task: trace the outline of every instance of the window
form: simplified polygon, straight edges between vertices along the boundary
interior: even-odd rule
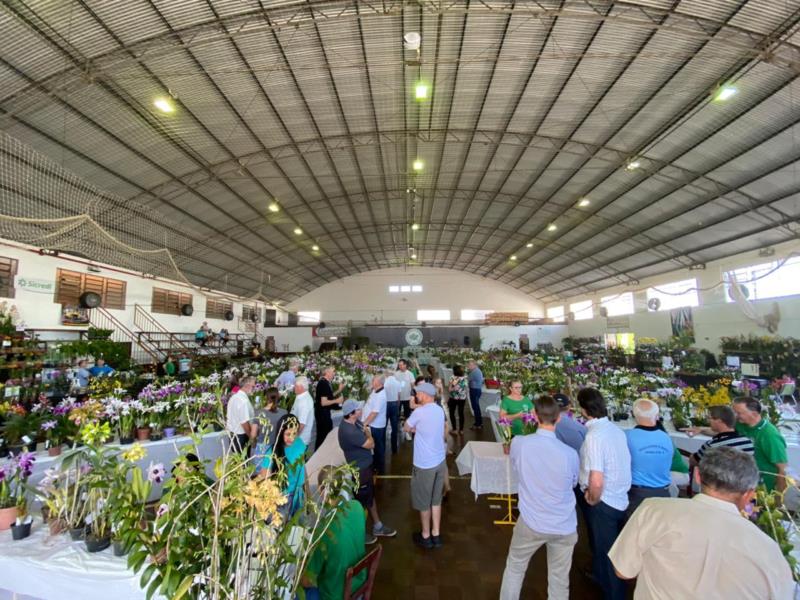
[[[607,309],[607,316],[611,317],[616,316],[632,314],[634,313],[634,301],[632,292],[626,292],[624,293],[608,296],[601,298],[601,306]]]
[[[298,317],[299,323],[319,323],[321,315],[320,311],[298,311]]]
[[[417,310],[417,320],[422,321],[450,321],[450,310]]]
[[[562,304],[561,306],[548,307],[546,313],[547,318],[552,319],[552,321],[556,323],[560,322],[564,322],[565,318],[565,308]]]
[[[15,298],[15,283],[14,279],[17,273],[18,260],[4,257],[0,257],[0,297],[9,298]]]
[[[569,309],[573,316],[573,320],[580,320],[591,319],[593,316],[593,300],[588,300],[570,304]]]
[[[101,298],[101,308],[125,310],[126,288],[126,282],[85,273],[77,272],[61,269],[57,269],[55,303],[71,305],[78,305],[80,296],[87,292],[97,293]]]
[[[689,279],[653,287],[647,289],[648,310],[652,310],[649,306],[651,300],[655,298],[661,302],[658,310],[668,310],[685,306],[694,307],[699,306],[696,279]]]
[[[421,293],[423,290],[423,286],[419,284],[405,285],[394,284],[388,286],[389,293]]]
[[[205,318],[210,319],[225,319],[225,313],[233,310],[233,303],[228,301],[208,298],[206,302],[206,307]]]
[[[734,279],[747,290],[745,294],[749,300],[756,300],[796,295],[800,295],[800,257],[796,257],[783,261],[774,261],[725,272],[724,277],[726,285],[726,299],[729,303],[734,301],[730,290],[730,284]]]
[[[261,322],[261,311],[257,306],[253,306],[243,305],[242,310],[242,315],[241,317],[243,321],[254,322]]]
[[[484,321],[487,319],[488,315],[493,313],[496,311],[490,310],[462,309],[460,313],[462,321]]]
[[[181,314],[181,306],[185,304],[192,304],[192,295],[171,290],[157,288],[153,288],[152,296],[151,309],[153,313],[157,313],[177,315]]]

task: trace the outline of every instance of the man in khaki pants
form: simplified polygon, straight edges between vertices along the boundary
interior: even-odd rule
[[[519,480],[519,504],[520,516],[515,526],[505,568],[500,595],[500,600],[518,600],[530,559],[542,545],[546,545],[548,568],[548,600],[569,600],[569,574],[574,546],[577,541],[577,521],[574,488],[578,481],[579,459],[577,452],[556,438],[555,427],[560,417],[560,409],[557,402],[549,396],[543,396],[535,400],[535,409],[539,424],[537,433],[513,438],[510,453],[510,460]]]

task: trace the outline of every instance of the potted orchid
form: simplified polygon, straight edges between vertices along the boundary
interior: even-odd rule
[[[500,433],[502,440],[504,454],[509,454],[510,450],[510,445],[513,434],[512,431],[512,424],[510,420],[504,417],[500,417],[497,422],[499,433]]]
[[[18,519],[26,517],[26,508],[25,483],[32,473],[35,460],[33,453],[24,452],[16,456],[13,456],[7,463],[0,468],[0,530],[8,529],[15,524],[21,524]]]
[[[56,417],[43,421],[40,427],[46,438],[46,444],[49,456],[58,456],[61,454],[64,437],[63,424]]]
[[[521,418],[523,425],[523,435],[527,435],[535,433],[538,429],[538,420],[533,412],[524,412]]]

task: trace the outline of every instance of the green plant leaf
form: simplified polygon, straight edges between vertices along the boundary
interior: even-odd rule
[[[172,600],[182,600],[183,596],[187,594],[193,582],[194,576],[190,575],[185,576],[180,585],[176,590]]]

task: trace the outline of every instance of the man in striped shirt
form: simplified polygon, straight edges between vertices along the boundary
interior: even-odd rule
[[[735,413],[731,407],[727,405],[713,406],[709,408],[710,433],[713,435],[712,439],[704,443],[698,451],[691,456],[690,466],[698,466],[705,452],[714,447],[727,446],[743,451],[752,455],[755,450],[751,439],[736,432],[734,428],[736,421]]]

